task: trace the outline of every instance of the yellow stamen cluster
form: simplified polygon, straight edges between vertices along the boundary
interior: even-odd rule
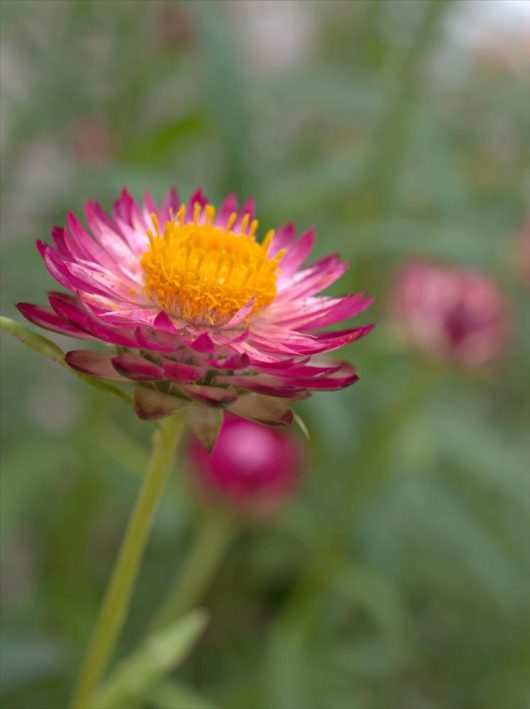
[[[248,316],[253,316],[271,303],[275,298],[278,267],[283,251],[270,259],[266,253],[275,232],[269,231],[261,244],[254,240],[258,222],[245,215],[234,232],[233,228],[239,217],[233,212],[224,228],[215,224],[215,207],[195,204],[191,220],[186,221],[186,206],[182,205],[165,224],[161,233],[156,215],[151,216],[156,233],[148,232],[149,246],[140,261],[144,272],[144,291],[162,310],[195,324],[220,325],[229,321],[241,308],[252,300],[253,306]]]

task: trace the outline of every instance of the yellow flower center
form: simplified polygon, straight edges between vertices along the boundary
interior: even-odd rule
[[[258,222],[244,215],[236,231],[232,230],[238,215],[232,214],[224,228],[214,224],[215,208],[211,205],[201,206],[195,203],[192,221],[186,222],[186,206],[182,204],[176,215],[166,222],[161,234],[156,215],[151,215],[156,233],[148,232],[149,246],[140,259],[144,274],[144,291],[161,309],[189,322],[211,326],[225,324],[244,306],[251,301],[253,305],[247,317],[251,317],[272,303],[276,295],[276,282],[282,250],[273,259],[266,256],[274,232],[269,230],[263,243],[256,242],[255,237]]]

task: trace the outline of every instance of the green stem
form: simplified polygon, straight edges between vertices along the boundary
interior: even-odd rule
[[[196,604],[201,598],[218,568],[226,550],[234,535],[234,525],[229,518],[213,511],[207,511],[198,519],[193,544],[184,562],[182,569],[178,572],[174,582],[153,621],[152,629],[157,630],[172,622]]]
[[[99,618],[71,703],[72,709],[89,709],[91,696],[110,660],[121,629],[126,619],[133,588],[136,579],[155,511],[173,462],[183,423],[180,417],[174,416],[163,420],[153,437],[153,449],[148,469],[128,524],[115,567],[104,598]]]

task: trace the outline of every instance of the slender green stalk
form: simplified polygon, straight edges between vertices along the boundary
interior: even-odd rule
[[[207,511],[198,518],[193,543],[181,569],[177,574],[174,582],[153,621],[152,629],[157,630],[174,621],[181,615],[192,608],[201,598],[215,573],[234,534],[234,524],[229,518],[213,511]]]
[[[163,420],[153,437],[153,449],[148,469],[128,524],[115,567],[104,598],[99,618],[71,703],[72,709],[90,709],[91,696],[110,660],[128,611],[131,596],[156,508],[172,465],[183,424],[181,417],[174,416]]]

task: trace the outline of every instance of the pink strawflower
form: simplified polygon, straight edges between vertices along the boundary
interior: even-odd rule
[[[338,297],[316,295],[343,275],[348,267],[336,253],[302,267],[313,246],[314,231],[308,231],[297,237],[293,224],[268,232],[261,243],[255,239],[258,224],[251,199],[240,209],[234,194],[226,198],[217,212],[198,189],[187,203],[182,203],[173,188],[159,207],[148,193],[140,205],[124,189],[109,216],[96,201],[86,203],[87,230],[73,213],[68,213],[66,227],[52,229],[52,246],[38,241],[38,249],[51,275],[72,294],[53,292],[49,294],[50,309],[26,303],[17,305],[22,314],[34,324],[62,334],[108,345],[105,349],[83,349],[67,352],[66,361],[75,369],[101,379],[141,384],[135,390],[136,411],[142,419],[166,416],[189,402],[228,409],[242,416],[275,426],[292,423],[291,401],[307,397],[312,390],[333,390],[345,387],[358,380],[354,369],[348,363],[327,360],[324,355],[362,337],[372,329],[371,325],[328,331],[322,329],[359,314],[372,302],[361,294]]]
[[[479,367],[489,364],[500,357],[505,350],[507,331],[507,308],[502,294],[492,279],[480,273],[460,267],[440,265],[420,260],[406,262],[397,273],[390,291],[390,309],[392,316],[409,340],[433,359],[470,367]]]
[[[209,454],[196,438],[190,440],[188,447],[189,474],[192,485],[210,501],[217,502],[244,514],[255,518],[275,512],[281,504],[287,500],[294,491],[303,466],[303,455],[295,437],[285,432],[269,428],[230,415],[225,417],[213,454]]]

